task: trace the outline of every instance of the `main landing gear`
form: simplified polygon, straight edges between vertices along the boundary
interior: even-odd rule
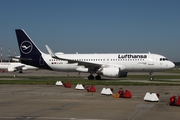
[[[94,80],[94,78],[97,80],[101,80],[101,76],[99,74],[96,76],[94,77],[92,74],[88,76],[88,80]]]
[[[92,74],[88,76],[88,80],[94,80],[94,76]]]
[[[150,81],[154,80],[153,73],[154,72],[149,72],[150,78],[149,79]]]
[[[94,78],[97,80],[101,80],[101,76],[99,74]]]

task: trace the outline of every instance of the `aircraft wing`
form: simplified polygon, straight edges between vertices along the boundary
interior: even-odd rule
[[[72,59],[63,58],[56,56],[52,50],[47,46],[49,45],[45,45],[48,51],[52,58],[56,59],[65,60],[63,61],[68,61],[68,63],[78,63],[78,65],[82,65],[88,68],[99,68],[103,65],[101,64],[93,63],[81,61],[71,60]]]
[[[24,64],[20,64],[18,65],[14,65],[10,66],[13,67],[17,69],[20,69],[26,66]]]
[[[9,65],[7,65],[9,66],[5,68],[9,71],[7,72],[12,72],[22,69],[25,65],[19,63],[19,64],[14,63],[16,64],[12,63]]]
[[[68,63],[78,63],[78,65],[82,65],[88,68],[91,68],[100,67],[103,65],[101,64],[93,63],[80,61],[72,60],[64,58],[61,58],[57,56],[56,59],[59,58],[57,59],[68,61]]]

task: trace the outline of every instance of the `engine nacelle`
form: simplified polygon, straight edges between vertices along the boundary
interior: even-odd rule
[[[8,68],[8,72],[15,72],[17,70],[14,68]]]
[[[80,67],[76,69],[77,71],[82,72],[88,72],[88,68],[82,67]]]
[[[22,70],[28,70],[28,68],[24,67],[23,66]]]
[[[121,69],[117,68],[103,68],[102,72],[101,70],[102,75],[109,77],[127,77],[127,72],[123,72],[119,70]]]

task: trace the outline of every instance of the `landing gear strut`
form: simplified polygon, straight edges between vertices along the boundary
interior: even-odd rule
[[[149,72],[150,78],[149,79],[150,81],[154,80],[153,73],[154,72]]]

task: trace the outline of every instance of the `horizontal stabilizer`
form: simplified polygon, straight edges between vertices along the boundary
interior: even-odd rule
[[[21,60],[25,60],[29,61],[33,59],[29,58],[22,58],[18,56],[8,56],[8,58],[18,59]]]

